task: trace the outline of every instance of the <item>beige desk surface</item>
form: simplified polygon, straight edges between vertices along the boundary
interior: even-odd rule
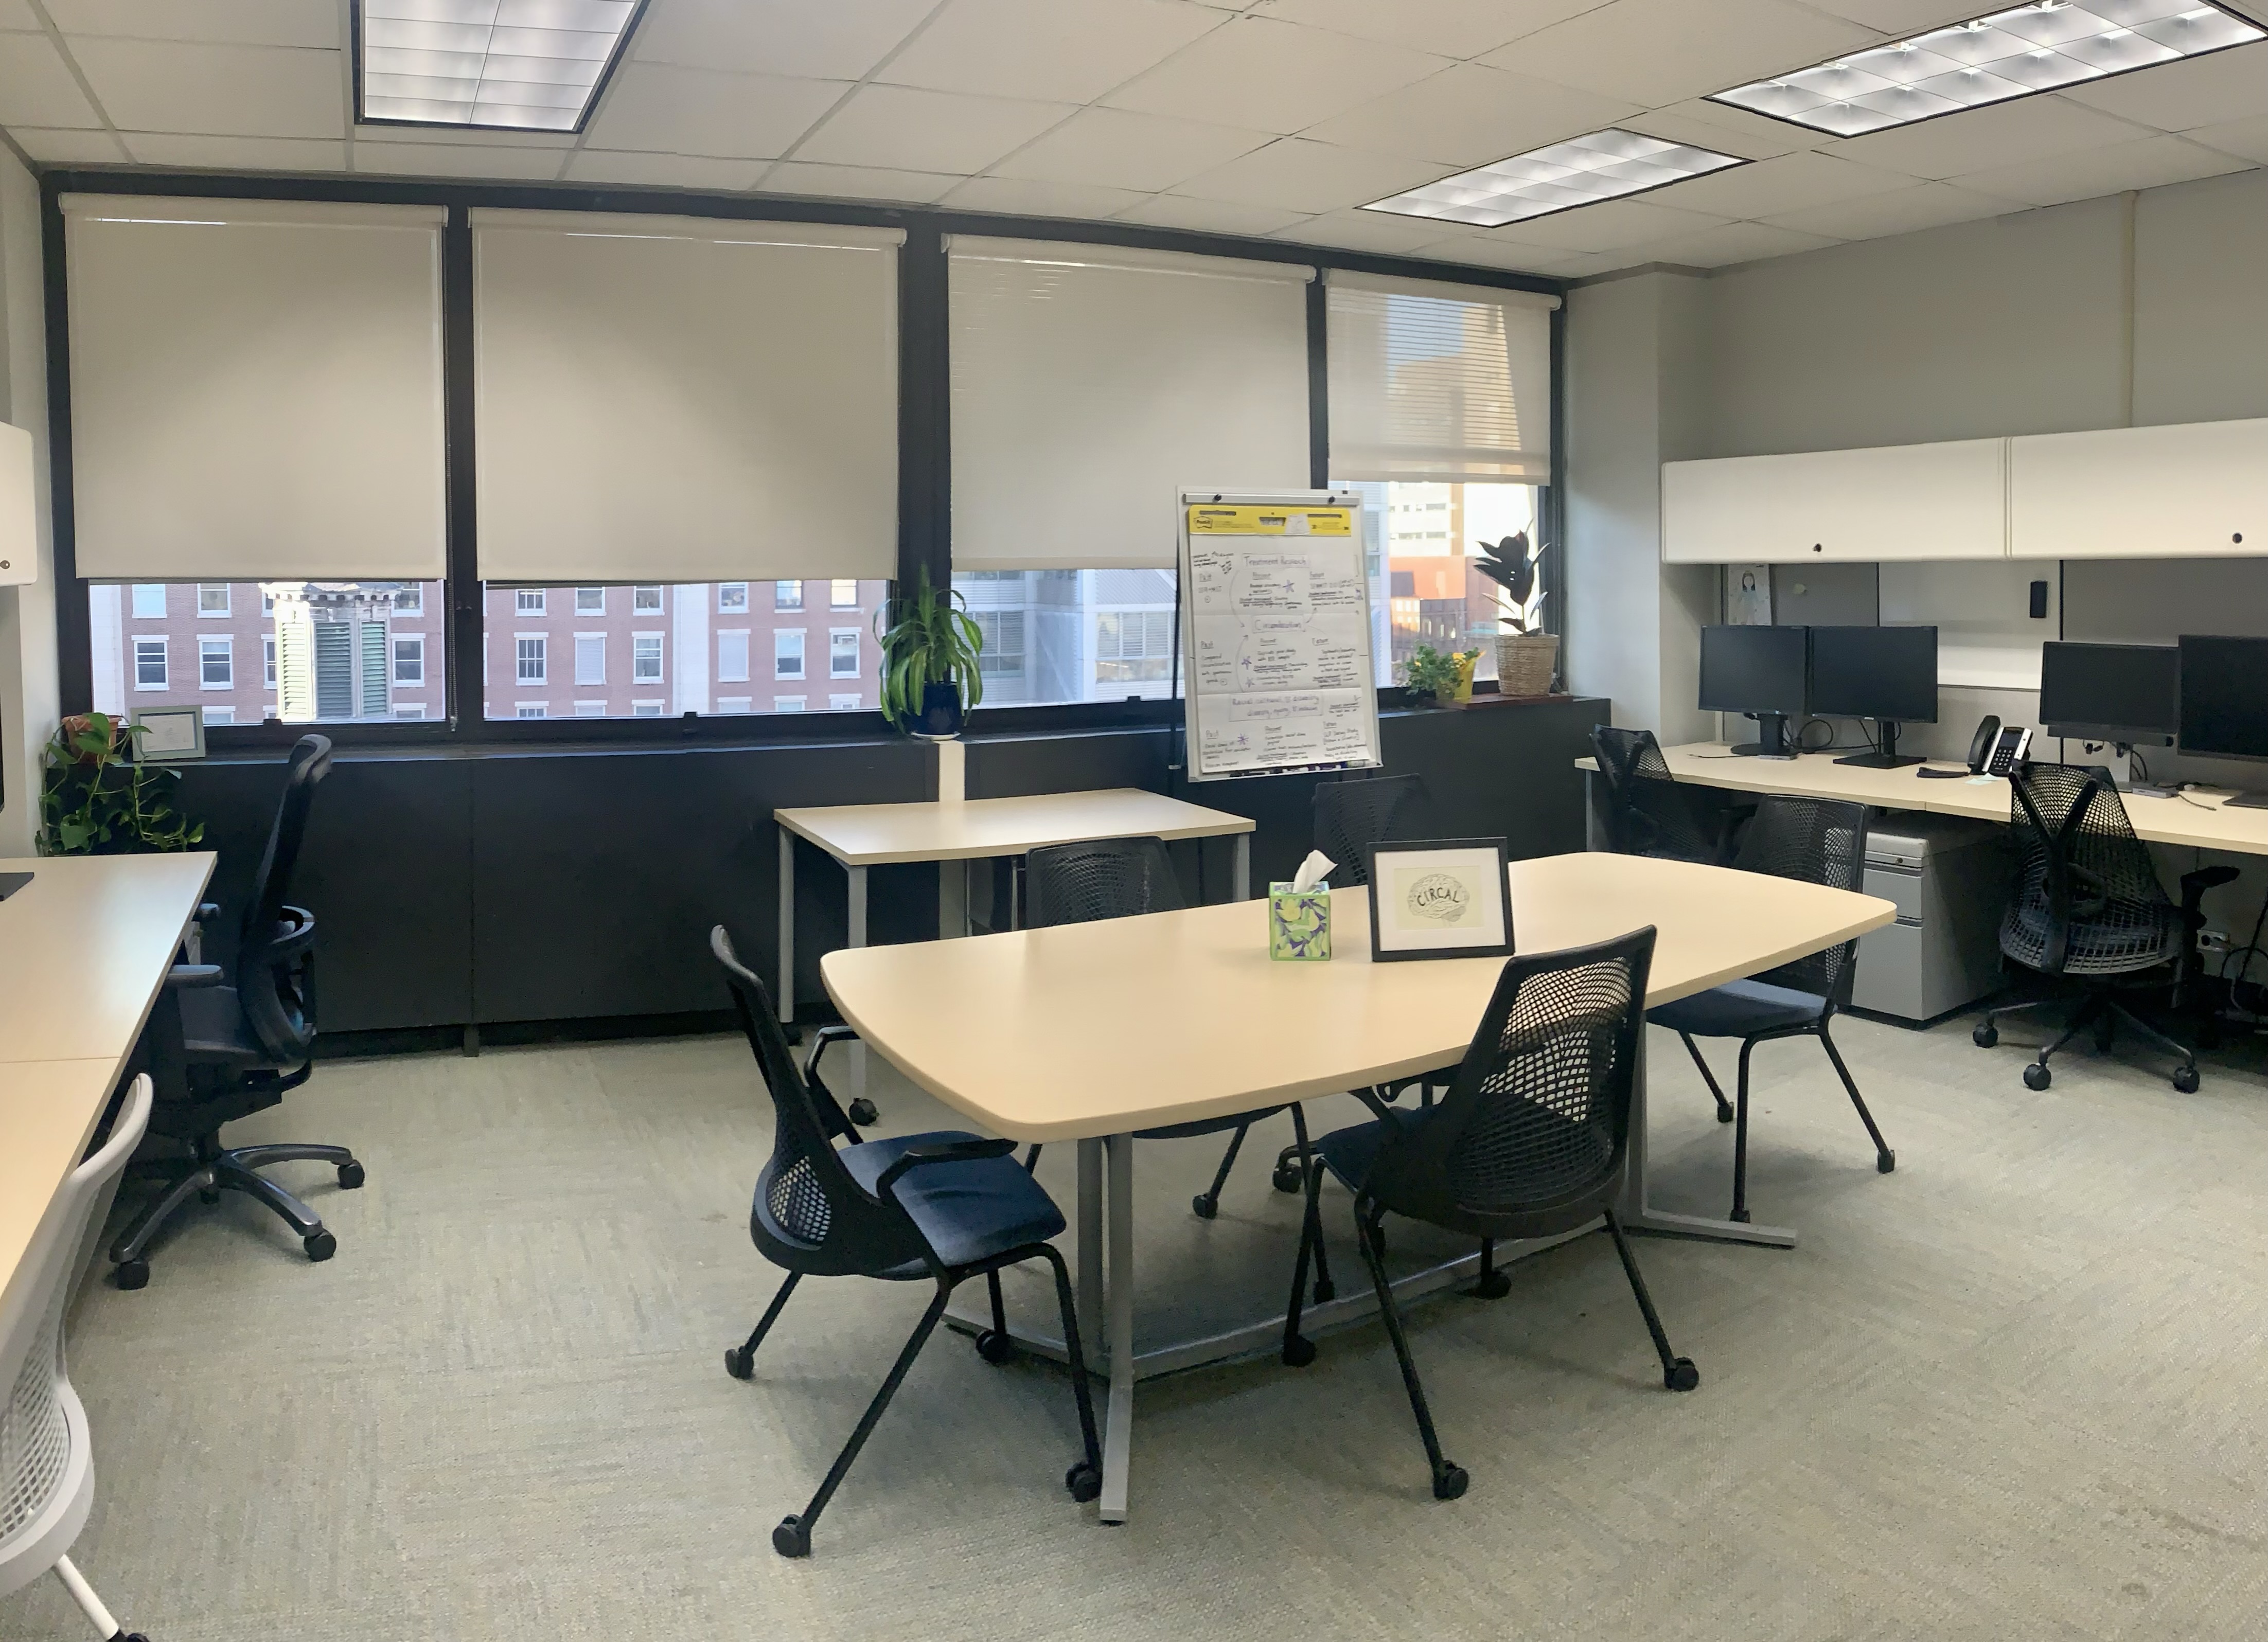
[[[1676,780],[1739,791],[1847,799],[1885,808],[1957,815],[2007,824],[2012,802],[2007,783],[2000,778],[1923,779],[1912,766],[1886,771],[1839,765],[1834,761],[1842,754],[1806,754],[1786,762],[1731,756],[1726,745],[1704,743],[1665,748],[1665,757]],[[2121,795],[2137,835],[2151,843],[2229,852],[2268,855],[2268,810],[2227,809],[2221,795],[2191,792],[2183,797],[2161,798]],[[1595,769],[1594,761],[1584,758],[1578,766]],[[1947,768],[1955,761],[1932,761]]]
[[[1110,789],[962,801],[885,804],[775,810],[777,823],[814,843],[849,866],[1008,856],[1054,844],[1152,835],[1168,840],[1247,833],[1256,829],[1252,820],[1137,789]]]
[[[1268,957],[1264,900],[954,941],[837,950],[821,960],[828,991],[867,1043],[922,1087],[997,1133],[1032,1141],[1108,1135],[1318,1095],[1441,1066],[1462,1055],[1504,963],[1491,958],[1373,964],[1369,954],[1367,892],[1335,891],[1332,961],[1278,963]],[[1587,852],[1519,863],[1510,869],[1516,946],[1524,953],[1589,944],[1652,923],[1659,930],[1647,1003],[1654,1005],[1823,948],[1893,921],[1895,906],[1881,899],[1690,864]]]

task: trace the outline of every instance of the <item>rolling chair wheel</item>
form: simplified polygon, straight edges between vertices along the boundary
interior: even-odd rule
[[[745,1381],[751,1380],[753,1373],[753,1354],[743,1347],[728,1348],[725,1354],[725,1365],[728,1375],[737,1380]]]
[[[1284,1365],[1296,1368],[1308,1366],[1315,1360],[1316,1348],[1314,1342],[1303,1336],[1295,1336],[1284,1345],[1281,1355]]]
[[[987,1329],[976,1334],[975,1344],[976,1352],[983,1360],[995,1366],[1003,1366],[1012,1361],[1017,1355],[1017,1349],[1012,1337],[1003,1332]]]
[[[2035,1091],[2043,1091],[2050,1087],[2052,1075],[2049,1067],[2044,1064],[2035,1062],[2027,1064],[2023,1069],[2022,1080],[2027,1086]]]
[[[2192,1065],[2183,1065],[2174,1071],[2171,1077],[2172,1086],[2179,1093],[2196,1093],[2200,1086],[2201,1079],[2198,1069]]]
[[[1314,1303],[1319,1306],[1327,1303],[1336,1297],[1336,1285],[1329,1281],[1320,1280],[1314,1285],[1313,1294]]]
[[[1270,1183],[1276,1190],[1288,1195],[1299,1193],[1302,1188],[1301,1172],[1296,1162],[1278,1162],[1270,1177]]]
[[[202,1188],[197,1193],[201,1204],[210,1205],[217,1204],[220,1198],[220,1193],[216,1188]]]
[[[1988,1020],[1977,1025],[1972,1031],[1972,1040],[1979,1047],[1988,1049],[1995,1047],[1999,1040],[1997,1027]]]
[[[861,1097],[850,1101],[846,1115],[854,1124],[864,1127],[876,1124],[879,1121],[879,1110],[871,1100]]]
[[[1091,1462],[1081,1460],[1067,1469],[1064,1479],[1065,1486],[1075,1502],[1084,1504],[1096,1499],[1101,1491],[1102,1479],[1099,1468]]]
[[[772,1542],[776,1552],[784,1557],[796,1558],[807,1557],[810,1553],[810,1539],[808,1531],[796,1515],[791,1515],[783,1519],[772,1532]]]
[[[1436,1499],[1449,1500],[1462,1497],[1468,1491],[1469,1481],[1468,1473],[1462,1468],[1453,1464],[1445,1464],[1433,1478],[1432,1491]]]
[[[1204,1194],[1199,1194],[1191,1199],[1192,1212],[1200,1219],[1211,1220],[1217,1217],[1218,1208],[1217,1199]]]
[[[327,1230],[321,1230],[309,1234],[303,1239],[303,1247],[309,1260],[313,1263],[320,1263],[331,1259],[336,1252],[336,1241],[335,1236]]]
[[[357,1189],[364,1186],[365,1179],[364,1166],[358,1161],[351,1161],[338,1166],[337,1174],[339,1186],[342,1189]]]
[[[1697,1388],[1699,1378],[1697,1367],[1689,1358],[1675,1358],[1671,1370],[1665,1374],[1665,1385],[1668,1389],[1679,1392],[1689,1391]]]
[[[150,1277],[150,1268],[147,1261],[137,1259],[118,1263],[114,1271],[116,1288],[127,1291],[139,1290],[147,1285]]]

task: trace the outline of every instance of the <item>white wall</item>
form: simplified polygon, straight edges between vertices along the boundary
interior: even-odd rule
[[[4,799],[0,799],[0,856],[29,856],[36,827],[40,750],[59,716],[53,545],[49,527],[47,401],[40,209],[37,184],[13,155],[0,151],[0,347],[4,347],[4,373],[0,376],[8,420],[33,434],[39,511],[39,568],[36,580],[25,587],[0,588],[0,778],[4,778]]]

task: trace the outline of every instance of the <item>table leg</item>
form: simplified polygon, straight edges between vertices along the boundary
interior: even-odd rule
[[[1077,1204],[1078,1312],[1084,1324],[1083,1342],[1092,1372],[1100,1372],[1108,1329],[1103,1313],[1104,1286],[1103,1200],[1104,1142],[1098,1138],[1077,1141],[1078,1174]]]
[[[782,826],[778,829],[778,990],[777,1005],[784,1026],[792,1026],[795,1010],[794,984],[794,909],[795,892],[794,872],[794,835]]]
[[[846,867],[848,882],[847,945],[853,949],[867,946],[868,901],[868,869],[860,865]],[[867,1049],[863,1041],[855,1038],[849,1043],[850,1096],[854,1105],[867,1099]]]
[[[1138,1373],[1133,1330],[1134,1279],[1134,1244],[1132,1168],[1134,1138],[1123,1133],[1108,1138],[1108,1284],[1109,1383],[1104,1435],[1103,1486],[1099,1508],[1101,1521],[1122,1524],[1128,1517],[1134,1389]]]
[[[1232,898],[1240,902],[1250,898],[1250,833],[1240,833],[1234,836]]]
[[[971,862],[966,860],[940,860],[937,865],[939,875],[939,939],[963,939],[972,933],[969,924],[969,880]]]
[[[1618,1209],[1626,1229],[1661,1234],[1747,1243],[1784,1248],[1795,1247],[1798,1233],[1791,1229],[1651,1209],[1647,1200],[1647,1104],[1650,1058],[1646,1051],[1647,1028],[1640,1028],[1630,1124],[1626,1172]]]

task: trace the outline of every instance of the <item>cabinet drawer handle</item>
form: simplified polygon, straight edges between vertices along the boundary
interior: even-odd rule
[[[1815,553],[1823,551],[1823,544],[1815,544],[1814,550]]]

